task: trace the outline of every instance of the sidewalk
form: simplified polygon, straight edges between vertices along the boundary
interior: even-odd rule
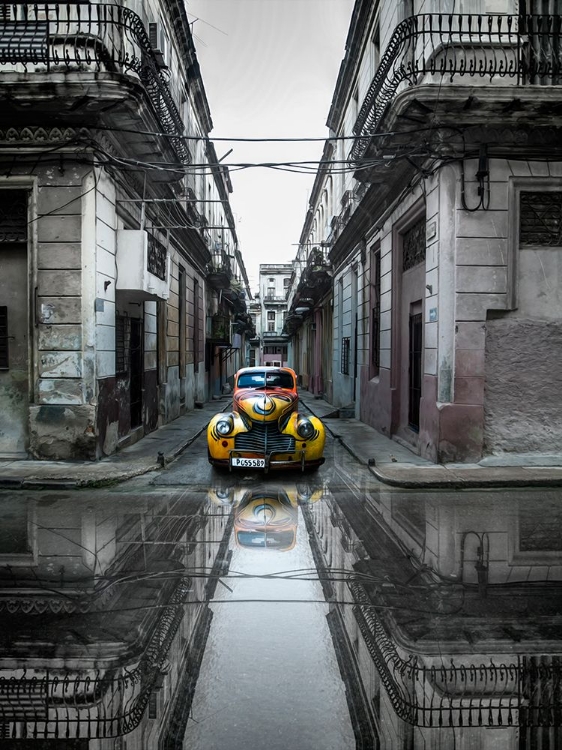
[[[302,389],[299,393],[300,400],[312,413],[321,418],[329,431],[357,460],[366,465],[378,480],[385,484],[405,488],[458,488],[562,486],[562,455],[523,454],[489,457],[476,464],[452,464],[436,465],[417,455],[404,446],[356,419],[337,417],[338,411],[334,406]]]
[[[457,464],[435,465],[411,452],[408,448],[386,437],[357,419],[338,417],[338,410],[334,406],[306,391],[300,389],[299,394],[302,404],[314,414],[322,419],[330,433],[361,463],[365,465],[381,483],[398,487],[427,489],[446,488],[540,486],[562,486],[562,456],[520,455],[488,458],[477,464]],[[96,462],[82,461],[70,461],[0,460],[0,488],[29,489],[68,489],[90,486],[102,486],[119,482],[159,469],[176,458],[204,431],[210,418],[219,411],[228,409],[231,397],[223,396],[189,412],[113,455]]]
[[[0,461],[0,488],[31,489],[69,489],[88,486],[102,486],[126,480],[159,469],[174,459],[194,441],[205,430],[208,423],[214,414],[227,408],[232,401],[228,395],[204,404],[202,408],[192,410],[170,423],[147,435],[136,443],[96,462],[86,461],[46,461],[28,460]]]

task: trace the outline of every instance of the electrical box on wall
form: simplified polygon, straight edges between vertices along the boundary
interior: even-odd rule
[[[171,259],[164,246],[145,230],[136,230],[122,229],[117,231],[117,241],[116,264],[117,268],[116,291],[127,291],[135,301],[168,299],[170,287],[170,273]]]

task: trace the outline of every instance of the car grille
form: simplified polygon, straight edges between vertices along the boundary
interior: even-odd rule
[[[235,440],[235,450],[247,451],[263,453],[290,453],[295,451],[295,441],[294,436],[283,434],[279,431],[277,423],[253,423],[250,431],[236,435]]]

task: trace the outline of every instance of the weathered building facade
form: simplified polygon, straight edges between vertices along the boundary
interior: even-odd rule
[[[225,286],[239,278],[242,292],[247,282],[228,201],[229,179],[225,169],[216,167],[216,155],[208,138],[212,121],[183,4],[146,2],[129,7],[109,5],[12,4],[0,6],[0,159],[2,175],[0,185],[0,407],[5,417],[0,434],[0,455],[46,458],[96,458],[113,452],[124,442],[133,441],[210,397],[217,386],[217,346],[232,345],[232,323],[246,311],[241,294],[228,303],[206,279],[229,246]],[[221,311],[227,321],[227,337],[218,337],[211,321]],[[243,336],[247,321],[241,320],[237,330]]]
[[[562,438],[556,415],[560,411],[562,306],[560,299],[560,260],[562,256],[562,160],[559,99],[562,83],[560,51],[561,9],[556,3],[478,2],[359,2],[355,4],[343,60],[327,122],[330,133],[298,250],[307,258],[314,247],[325,254],[333,277],[333,343],[331,400],[338,406],[353,405],[357,417],[434,461],[476,461],[489,454],[513,452],[561,452]],[[293,333],[299,340],[322,304],[315,299],[310,313]],[[298,277],[293,292],[307,291]],[[296,293],[289,313],[300,301]]]

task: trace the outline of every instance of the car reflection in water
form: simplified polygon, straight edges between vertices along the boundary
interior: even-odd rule
[[[218,486],[210,490],[209,499],[217,505],[233,507],[234,513],[234,537],[236,545],[240,547],[286,551],[293,549],[297,540],[298,508],[299,504],[316,502],[322,498],[322,487],[304,483],[280,486],[265,484],[257,488],[231,487]]]

